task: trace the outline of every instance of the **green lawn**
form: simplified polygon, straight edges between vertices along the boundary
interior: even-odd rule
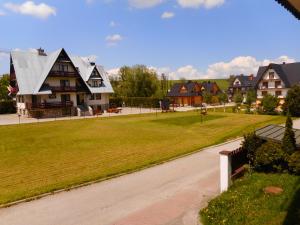
[[[201,211],[202,220],[204,225],[256,225],[300,225],[300,177],[287,174],[260,174],[256,173],[251,176],[247,175],[247,176],[235,182],[233,186],[226,192],[209,203],[209,206]],[[263,189],[268,186],[276,186],[283,189],[283,193],[279,195],[275,195],[265,194]]]
[[[189,112],[181,113],[157,114],[147,114],[141,115],[66,121],[62,121],[6,126],[0,126],[0,204],[6,203],[86,182],[138,169],[194,151],[204,147],[222,142],[228,139],[240,136],[245,132],[266,124],[284,122],[284,118],[277,116],[263,116],[227,113],[210,113],[201,124],[199,115],[195,112]]]

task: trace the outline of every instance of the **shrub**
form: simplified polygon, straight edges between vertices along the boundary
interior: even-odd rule
[[[124,102],[127,107],[136,107],[153,108],[159,108],[160,106],[160,100],[159,98],[145,97],[135,97],[123,98],[118,97],[114,98],[110,98],[110,105],[121,107],[123,103]]]
[[[293,123],[291,118],[290,115],[288,115],[286,121],[285,131],[284,136],[282,140],[282,148],[287,154],[291,155],[296,149],[296,143],[295,134],[293,130]]]
[[[287,157],[286,153],[282,150],[281,145],[272,141],[267,141],[267,142],[263,144],[259,147],[255,153],[254,164],[256,170],[266,172],[281,172],[287,169]]]
[[[263,144],[264,141],[257,137],[255,133],[256,132],[254,132],[244,135],[244,140],[242,144],[242,148],[246,150],[247,152],[247,157],[249,161],[250,166],[252,167],[254,163],[255,155],[255,153],[259,147]]]
[[[298,85],[294,85],[288,92],[285,101],[284,107],[284,111],[285,113],[289,112],[292,116],[299,117],[300,115],[300,86]]]
[[[278,97],[273,96],[269,94],[268,94],[264,96],[262,100],[262,105],[264,114],[272,115],[277,114],[275,111],[276,107],[277,107],[279,102],[277,98]]]
[[[15,102],[13,101],[0,101],[0,114],[5,114],[16,113],[16,109]]]
[[[288,164],[289,168],[289,170],[293,173],[298,174],[296,175],[300,175],[300,151],[296,151],[298,152],[294,152],[289,158]]]
[[[238,94],[237,92],[234,96],[234,102],[237,104],[241,104],[243,102],[243,98],[242,94],[238,92]]]

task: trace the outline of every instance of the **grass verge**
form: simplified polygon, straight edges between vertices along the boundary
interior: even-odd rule
[[[252,175],[246,175],[243,179],[237,180],[229,190],[210,202],[207,208],[201,210],[200,214],[204,225],[238,225],[242,224],[249,225],[300,225],[300,177],[287,174],[269,174],[255,173]],[[275,195],[267,194],[262,190],[268,186],[275,186],[283,188],[283,194]]]

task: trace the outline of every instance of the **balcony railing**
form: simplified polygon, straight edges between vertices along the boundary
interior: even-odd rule
[[[78,75],[78,73],[77,72],[61,71],[50,71],[49,76],[54,77],[77,77]]]
[[[73,102],[71,101],[67,101],[65,102],[51,102],[35,103],[26,103],[26,108],[29,109],[43,109],[60,108],[66,108],[71,107],[73,106]]]
[[[77,88],[76,86],[50,86],[51,91],[54,92],[76,92]]]

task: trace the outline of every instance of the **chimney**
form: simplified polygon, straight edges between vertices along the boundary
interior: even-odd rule
[[[254,75],[252,74],[249,75],[249,80],[252,81],[254,77]]]
[[[43,56],[47,56],[47,55],[44,50],[43,48],[42,50],[41,46],[38,50],[37,48],[38,54],[38,55]]]
[[[92,66],[95,66],[96,63],[94,62],[90,62],[91,67]]]
[[[283,62],[284,66],[286,63],[287,62]]]

